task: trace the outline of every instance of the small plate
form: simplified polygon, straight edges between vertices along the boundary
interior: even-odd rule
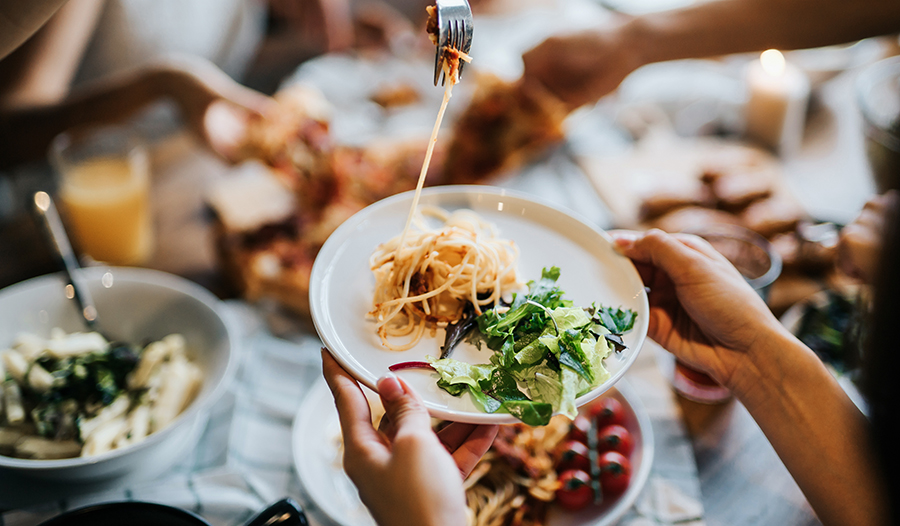
[[[514,241],[520,249],[519,274],[524,281],[539,279],[543,268],[557,266],[561,271],[558,284],[575,305],[588,306],[594,303],[632,309],[638,313],[634,329],[622,337],[628,348],[607,358],[605,364],[611,375],[608,380],[576,400],[578,406],[586,404],[607,390],[618,381],[635,359],[647,334],[649,309],[643,283],[631,261],[616,252],[607,234],[578,217],[537,201],[532,197],[497,188],[482,186],[448,186],[424,189],[419,204],[438,206],[448,210],[470,208],[498,227],[500,236]],[[318,335],[340,364],[363,384],[374,390],[377,379],[387,373],[391,365],[401,362],[425,360],[427,356],[439,356],[444,334],[440,329],[433,338],[426,334],[418,345],[407,351],[391,351],[383,347],[373,321],[365,316],[372,307],[374,278],[367,262],[379,244],[401,233],[411,205],[413,192],[406,192],[375,203],[350,218],[334,232],[321,249],[312,270],[310,292],[311,313]],[[518,422],[511,414],[483,413],[467,395],[454,397],[436,385],[436,373],[419,369],[398,372],[421,395],[432,416],[446,420],[483,424],[490,423],[506,424]],[[454,350],[453,358],[473,364],[488,363],[492,351],[463,343]]]
[[[375,522],[359,499],[356,489],[343,470],[340,427],[332,396],[324,380],[320,380],[309,391],[294,420],[292,432],[292,449],[295,468],[311,505],[309,509],[324,516],[319,518],[344,526],[374,526]],[[631,484],[623,494],[599,506],[572,512],[553,506],[547,517],[547,526],[608,526],[616,523],[632,506],[648,480],[654,455],[653,432],[648,414],[636,392],[626,381],[622,380],[607,394],[622,402],[625,415],[624,427],[632,431],[635,441],[635,448],[630,457],[633,471]],[[381,404],[376,394],[364,389],[375,412]]]

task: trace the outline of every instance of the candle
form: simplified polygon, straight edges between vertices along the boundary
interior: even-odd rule
[[[784,57],[779,51],[772,49],[762,53],[759,60],[749,64],[746,71],[745,79],[749,95],[746,107],[746,133],[748,137],[783,154],[796,151],[801,144],[810,89],[809,79],[800,69],[785,61]]]

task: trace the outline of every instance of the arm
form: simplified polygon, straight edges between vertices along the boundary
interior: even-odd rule
[[[20,45],[49,20],[52,16],[67,0],[32,0],[28,1],[12,0],[0,0],[0,60],[6,56]]]
[[[0,168],[43,157],[49,144],[57,134],[74,127],[118,122],[127,118],[150,103],[163,98],[170,98],[176,102],[187,124],[217,152],[226,154],[214,134],[219,129],[207,126],[207,111],[219,101],[225,101],[234,114],[240,117],[252,113],[260,113],[270,101],[268,97],[237,84],[212,64],[202,60],[184,58],[171,60],[106,78],[56,104],[20,108],[0,113]]]
[[[825,525],[877,525],[885,523],[887,502],[883,482],[871,452],[869,424],[815,355],[784,328],[728,261],[698,237],[649,232],[645,234],[621,233],[615,236],[618,248],[635,262],[646,284],[650,286],[650,336],[682,360],[726,385],[753,416]]]
[[[81,63],[83,55],[93,34],[104,4],[103,0],[73,0],[62,7],[37,33],[18,49],[0,62],[0,108],[10,108],[41,104],[52,104],[60,101],[68,94],[71,83]]]
[[[849,42],[868,37],[884,35],[900,30],[900,3],[893,0],[868,0],[852,2],[841,0],[718,0],[682,10],[652,14],[634,18],[626,29],[632,42],[641,41],[642,63],[743,52],[760,51],[770,48],[791,49],[815,47]]]
[[[524,55],[525,76],[540,81],[573,107],[596,100],[617,87],[627,74],[642,65],[669,60],[706,57],[731,53],[761,51],[768,48],[795,49],[842,43],[890,33],[900,29],[900,3],[893,0],[870,0],[855,2],[840,0],[715,0],[687,8],[638,16],[621,15],[608,27],[569,36],[552,37]]]

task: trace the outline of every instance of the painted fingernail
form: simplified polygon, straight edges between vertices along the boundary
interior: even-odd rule
[[[404,390],[395,374],[391,372],[388,372],[377,381],[378,394],[386,401],[391,401],[399,399],[404,395]]]

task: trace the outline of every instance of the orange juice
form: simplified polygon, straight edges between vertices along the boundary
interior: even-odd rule
[[[90,158],[66,167],[62,175],[60,195],[68,225],[73,234],[79,248],[96,260],[118,265],[136,264],[146,260],[152,250],[152,229],[149,205],[149,178],[147,160],[144,155],[134,154],[127,157],[112,156]]]

